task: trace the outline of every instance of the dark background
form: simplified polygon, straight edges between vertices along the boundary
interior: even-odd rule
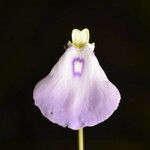
[[[101,65],[108,77],[120,90],[122,97],[119,108],[107,121],[91,128],[85,128],[85,150],[101,150],[105,149],[118,150],[146,150],[150,148],[150,89],[149,85],[150,81],[149,53],[150,49],[150,5],[148,1],[144,0],[137,1],[135,0],[122,0],[88,1],[71,1],[45,0],[13,1],[0,1],[0,18],[0,107],[0,149],[14,149],[18,150],[22,149],[43,150],[77,150],[77,132],[72,130],[63,128],[50,122],[42,116],[38,108],[34,106],[34,102],[32,97],[32,93],[35,85],[39,80],[48,74],[61,55],[64,53],[64,46],[71,38],[71,31],[75,28],[81,29],[85,28],[89,28],[91,35],[90,42],[95,42],[96,47],[95,50],[96,55]]]

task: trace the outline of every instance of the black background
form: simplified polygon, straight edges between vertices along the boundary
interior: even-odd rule
[[[32,93],[35,85],[39,80],[48,74],[53,66],[64,52],[64,46],[71,38],[71,31],[75,28],[81,29],[85,28],[89,28],[91,37],[89,42],[95,42],[95,53],[101,65],[108,77],[120,90],[122,97],[119,108],[107,121],[91,128],[85,128],[85,150],[101,150],[105,149],[118,150],[145,150],[150,148],[150,93],[149,80],[150,70],[149,64],[150,38],[150,5],[148,1],[144,0],[137,1],[125,0],[120,1],[116,0],[96,1],[77,1],[39,0],[32,0],[28,1],[0,1],[0,18],[0,107],[0,149],[16,149],[57,150],[77,150],[77,131],[63,128],[50,122],[42,116],[38,108],[34,106],[34,102],[32,97]]]

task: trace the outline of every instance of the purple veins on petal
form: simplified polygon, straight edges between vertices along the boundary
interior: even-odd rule
[[[97,124],[102,122],[111,116],[113,112],[117,109],[119,103],[120,97],[120,95],[118,91],[114,85],[109,81],[100,82],[98,81],[91,85],[87,100],[86,98],[85,101],[85,102],[80,105],[81,112],[79,116],[81,121],[84,122],[84,126],[93,126]]]

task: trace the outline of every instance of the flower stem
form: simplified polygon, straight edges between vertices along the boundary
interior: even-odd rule
[[[84,150],[84,141],[83,128],[82,128],[78,130],[78,144],[79,150]]]

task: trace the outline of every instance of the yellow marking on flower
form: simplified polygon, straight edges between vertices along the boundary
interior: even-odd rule
[[[89,44],[89,30],[85,28],[86,29],[84,29],[81,31],[77,29],[73,29],[72,34],[72,41],[73,45],[74,45],[79,48],[80,48],[84,47],[88,42]]]

